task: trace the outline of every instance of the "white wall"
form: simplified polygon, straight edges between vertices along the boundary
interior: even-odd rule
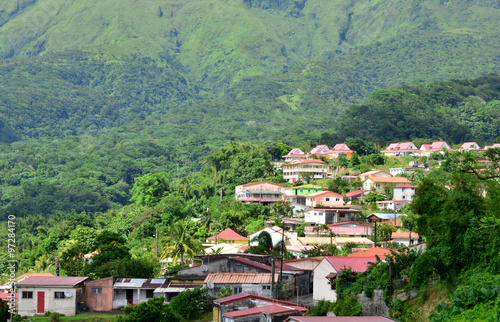
[[[38,300],[38,292],[44,292],[44,312],[48,311],[53,312],[61,313],[67,316],[73,316],[76,314],[77,300],[77,289],[70,287],[41,287],[37,288],[29,287],[25,288],[18,288],[18,302],[17,306],[19,314],[23,316],[33,316],[37,314]],[[69,289],[73,293],[72,297],[66,297],[62,299],[54,299],[54,292],[64,292]],[[22,299],[22,292],[24,291],[33,292],[33,299]],[[81,293],[81,289],[79,289]]]
[[[336,272],[329,262],[324,258],[314,270],[313,287],[313,299],[314,303],[315,303],[322,299],[331,301],[336,302],[337,296],[336,291],[331,289],[331,285],[330,285],[326,276],[333,272]]]

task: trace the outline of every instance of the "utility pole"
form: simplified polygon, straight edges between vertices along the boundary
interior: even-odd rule
[[[374,243],[375,241],[374,247],[377,247],[377,221],[375,221],[374,230],[374,236],[375,240]]]
[[[275,293],[275,264],[274,255],[272,255],[271,260],[271,294],[271,298],[274,299],[276,298]]]

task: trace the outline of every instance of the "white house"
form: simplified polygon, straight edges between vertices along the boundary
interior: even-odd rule
[[[252,243],[252,240],[264,231],[268,232],[271,236],[273,245],[276,245],[276,243],[281,242],[284,238],[285,244],[287,240],[286,234],[285,237],[281,228],[277,226],[273,226],[271,227],[267,227],[256,232],[248,236],[250,243],[249,241],[250,246],[257,246],[259,242],[253,241]]]
[[[396,200],[412,201],[413,197],[416,192],[417,186],[416,186],[409,184],[402,184],[404,185],[395,186],[393,189],[393,199]]]
[[[420,237],[418,233],[412,232],[393,232],[391,237],[393,242],[397,242],[398,243],[403,244],[406,246],[415,245],[417,244]]]
[[[283,178],[289,182],[289,183],[293,183],[299,180],[305,180],[306,174],[310,174],[313,180],[324,179],[327,177],[327,173],[329,169],[328,164],[321,160],[317,159],[296,159],[287,164],[283,164]]]
[[[351,268],[352,271],[356,273],[362,273],[366,271],[370,262],[376,262],[376,257],[353,257],[327,256],[314,268],[313,291],[313,300],[315,303],[322,299],[336,302],[337,298],[335,287],[336,282],[335,281],[338,273],[345,268]]]
[[[77,312],[78,304],[82,302],[85,282],[92,279],[85,277],[72,277],[46,276],[42,277],[38,276],[32,276],[16,284],[18,295],[17,311],[19,315],[24,316],[44,315],[47,311],[59,313],[69,316],[74,316]]]

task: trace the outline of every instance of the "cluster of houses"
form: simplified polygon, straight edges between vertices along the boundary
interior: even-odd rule
[[[367,270],[369,263],[376,262],[376,255],[382,258],[390,255],[390,250],[382,248],[370,248],[341,257],[337,256],[327,256],[297,259],[274,263],[272,256],[241,253],[229,254],[210,254],[197,256],[198,265],[172,272],[161,278],[140,279],[116,276],[95,280],[88,277],[64,277],[47,274],[24,274],[17,280],[17,313],[23,316],[43,315],[47,311],[60,313],[72,316],[85,307],[91,311],[104,312],[123,309],[127,304],[136,305],[155,297],[164,297],[167,302],[183,291],[197,287],[206,288],[209,299],[213,306],[213,321],[221,322],[240,321],[273,321],[280,322],[293,317],[302,317],[309,310],[299,302],[300,297],[312,296],[314,301],[325,299],[335,301],[338,295],[333,287],[336,277],[343,268],[350,267],[355,273],[362,273]],[[232,290],[232,295],[218,299],[219,290],[228,287]],[[367,313],[378,312],[383,315],[383,310],[372,309]],[[293,296],[297,297],[297,301],[286,301]],[[374,321],[389,321],[384,318]]]

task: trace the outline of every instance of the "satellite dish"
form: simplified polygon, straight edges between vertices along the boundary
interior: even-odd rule
[[[204,272],[208,271],[208,266],[206,265],[202,265],[201,268],[202,271]]]
[[[68,298],[73,296],[72,292],[70,290],[66,290],[64,293],[65,297],[69,297]]]
[[[209,280],[208,282],[207,280],[207,286],[209,289],[213,289],[214,287],[214,283],[213,282]]]

